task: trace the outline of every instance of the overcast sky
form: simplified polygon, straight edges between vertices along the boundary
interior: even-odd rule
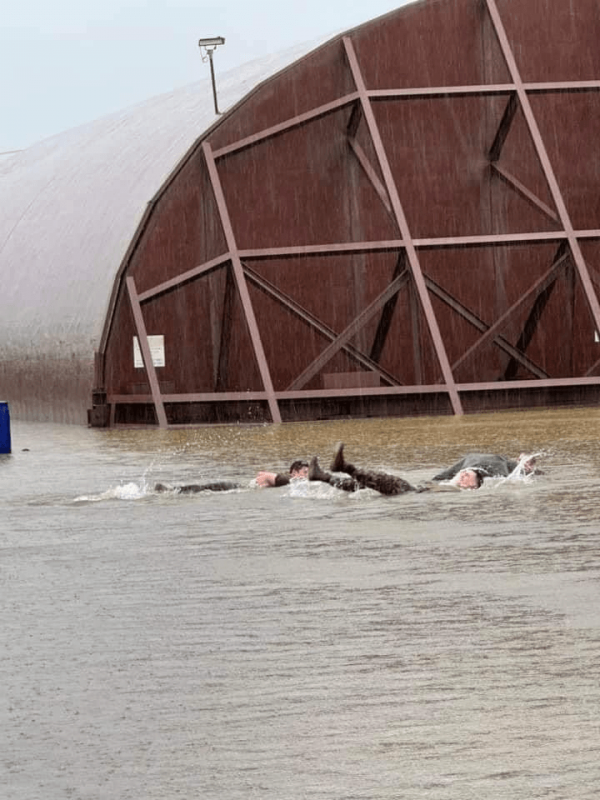
[[[258,57],[347,28],[351,28],[405,4],[406,0],[207,0],[45,0],[16,0],[3,4],[0,26],[0,152],[22,149],[42,139],[170,90],[210,77],[209,64],[202,62],[197,42],[200,37],[221,35],[227,42],[214,55],[217,74]]]

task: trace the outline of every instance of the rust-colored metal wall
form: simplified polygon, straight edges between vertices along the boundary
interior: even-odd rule
[[[258,88],[197,143],[157,199],[120,274],[118,292],[98,360],[95,424],[156,423],[160,425],[397,414],[450,413],[525,405],[597,402],[600,392],[600,306],[596,295],[600,280],[600,56],[597,0],[554,0],[422,0],[335,39]],[[164,335],[165,365],[154,367],[146,336]],[[132,337],[139,337],[144,366],[134,367]]]

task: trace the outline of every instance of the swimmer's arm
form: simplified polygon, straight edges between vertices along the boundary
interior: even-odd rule
[[[261,471],[256,475],[256,482],[258,486],[262,488],[283,486],[289,484],[290,480],[289,474]]]
[[[443,483],[442,485],[433,481],[427,481],[416,486],[415,489],[417,493],[430,492],[438,493],[441,492],[452,492],[461,491],[460,488],[452,484]]]

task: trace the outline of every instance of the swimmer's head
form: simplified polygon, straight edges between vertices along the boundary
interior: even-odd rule
[[[290,470],[290,476],[293,478],[308,478],[308,462],[301,460],[297,460],[291,463]]]
[[[453,482],[457,486],[462,489],[479,489],[483,483],[483,476],[480,471],[473,469],[462,469],[457,475]]]

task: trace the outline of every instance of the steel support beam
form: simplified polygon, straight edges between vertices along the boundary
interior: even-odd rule
[[[560,220],[555,211],[548,206],[507,170],[496,163],[492,163],[491,166],[497,176],[513,189],[529,203],[558,225],[560,225]]]
[[[352,93],[343,97],[277,124],[231,144],[215,150],[213,156],[215,160],[255,145],[289,130],[327,115],[355,102],[357,98],[357,93]]]
[[[360,391],[343,389],[323,389],[288,391],[277,391],[276,396],[279,401],[305,399],[333,398],[354,396],[369,397],[385,397],[419,395],[447,395],[447,390],[440,384],[431,385],[378,387],[362,387]],[[600,386],[600,376],[592,377],[502,381],[457,384],[457,388],[461,393],[474,392],[488,392],[546,388],[568,388],[572,386]],[[194,402],[213,403],[267,400],[266,392],[238,392],[229,393],[164,394],[163,401],[170,403],[190,403]],[[152,402],[152,395],[128,395],[115,394],[107,396],[107,403],[112,405],[125,404],[147,404]]]
[[[412,98],[417,99],[462,96],[488,96],[509,95],[515,91],[514,83],[506,84],[488,84],[457,86],[416,87],[393,89],[375,89],[367,90],[368,97],[373,100],[404,99]],[[583,81],[533,82],[522,84],[528,93],[555,93],[579,91],[600,91],[600,80]]]
[[[239,251],[240,258],[247,260],[258,259],[262,260],[276,258],[330,256],[366,252],[391,251],[402,249],[406,244],[405,239],[395,239],[391,240],[347,242],[316,245],[303,245],[283,247],[246,249]],[[461,236],[417,239],[412,240],[412,244],[416,250],[473,247],[483,247],[491,245],[504,245],[560,241],[568,238],[568,234],[561,230],[518,233]],[[578,239],[600,239],[600,229],[579,230],[574,233]]]
[[[152,401],[154,405],[157,422],[160,428],[166,428],[168,425],[162,397],[158,380],[150,351],[145,323],[136,289],[134,278],[131,276],[126,277],[126,284],[143,362],[150,386]]]
[[[381,136],[352,43],[349,37],[342,37],[346,54],[359,96],[363,112],[375,150],[379,165],[400,233],[405,245],[409,265],[417,292],[427,321],[442,374],[450,399],[453,410],[456,415],[462,415],[463,411],[437,321],[435,317],[418,258],[393,177]]]
[[[140,303],[144,303],[170,291],[176,289],[185,283],[190,282],[217,269],[227,263],[230,259],[229,254],[223,254],[212,260],[187,271],[144,292],[140,293],[139,298]]]
[[[205,141],[202,146],[207,167],[227,245],[237,287],[262,381],[267,397],[273,423],[281,423],[281,418],[272,381],[254,311],[250,298],[236,241],[222,187],[210,144]]]
[[[392,219],[395,219],[392,207],[387,193],[385,187],[379,178],[376,172],[370,163],[361,145],[357,142],[355,138],[349,138],[349,144],[367,177],[380,199],[384,207]]]

